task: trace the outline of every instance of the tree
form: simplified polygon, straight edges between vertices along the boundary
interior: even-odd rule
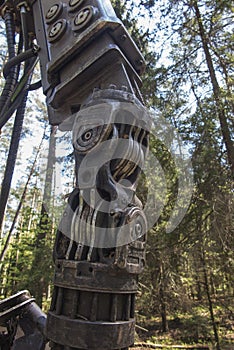
[[[49,283],[51,282],[51,276],[47,272],[45,266],[45,257],[50,254],[52,257],[52,251],[48,251],[48,242],[53,236],[54,231],[52,213],[51,211],[52,207],[53,192],[52,190],[54,169],[55,165],[55,149],[56,145],[55,138],[57,127],[51,126],[49,141],[49,146],[47,158],[47,162],[43,195],[38,225],[37,226],[35,241],[35,245],[33,261],[31,268],[32,278],[31,292],[35,297],[39,306],[42,306],[43,299],[43,295],[47,292]],[[51,245],[49,243],[49,250],[51,249]],[[51,259],[48,259],[50,265],[51,263]]]
[[[145,4],[154,15],[155,28],[149,31],[149,38],[154,38],[155,42],[150,44],[158,48],[156,66],[150,67],[146,81],[146,90],[148,85],[148,103],[153,105],[168,120],[177,128],[190,151],[194,170],[194,194],[187,215],[170,237],[163,231],[168,215],[161,216],[156,229],[149,234],[148,266],[142,281],[147,285],[153,285],[151,293],[147,290],[146,295],[151,297],[156,303],[158,313],[160,296],[158,287],[160,286],[159,271],[167,271],[169,278],[165,290],[168,295],[166,306],[170,314],[176,301],[173,297],[173,286],[169,283],[176,279],[178,308],[182,310],[187,301],[182,291],[186,290],[188,299],[195,300],[199,299],[201,304],[205,304],[209,311],[217,350],[221,347],[217,326],[216,306],[223,302],[224,295],[232,294],[232,288],[227,287],[223,293],[219,292],[221,285],[230,286],[231,282],[230,271],[231,264],[229,251],[233,241],[226,231],[233,232],[233,225],[230,221],[233,185],[231,177],[233,173],[233,142],[231,138],[233,133],[233,95],[231,91],[233,73],[232,34],[231,30],[232,14],[229,1],[184,1],[161,1],[139,2],[139,12],[146,14],[143,8]],[[147,299],[147,305],[153,313],[154,304]],[[221,237],[228,236],[230,241],[222,241]],[[229,263],[224,263],[224,255]],[[150,235],[157,233],[155,239]],[[164,268],[160,268],[162,260]],[[174,200],[172,195],[170,203]],[[222,246],[226,248],[224,253]]]

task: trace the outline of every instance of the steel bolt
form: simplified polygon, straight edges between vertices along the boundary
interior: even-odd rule
[[[46,15],[46,19],[51,19],[57,14],[59,7],[59,6],[60,5],[56,4],[52,6],[48,11]]]
[[[142,233],[142,225],[139,223],[137,223],[135,227],[135,230],[138,236],[139,235]]]
[[[82,10],[78,13],[78,14],[75,19],[75,25],[79,26],[83,24],[87,21],[88,21],[90,16],[91,12],[90,8],[86,8]]]
[[[124,85],[122,85],[121,88],[121,90],[127,92],[128,91],[128,87]]]
[[[116,90],[117,88],[118,87],[114,84],[110,84],[108,88],[111,89]]]
[[[74,12],[83,4],[84,0],[70,0],[69,2],[69,6],[68,11],[70,12]]]
[[[71,7],[75,7],[76,6],[77,7],[82,4],[83,0],[70,0],[69,3],[70,8]]]
[[[49,40],[50,42],[54,42],[60,38],[64,33],[66,28],[67,23],[66,20],[62,19],[53,24],[53,25],[49,30],[48,37],[49,35]]]
[[[53,38],[58,35],[61,30],[63,26],[63,25],[62,21],[58,21],[60,22],[55,23],[51,29],[49,33],[49,37],[52,38]]]
[[[62,3],[57,3],[50,7],[50,8],[47,12],[45,17],[46,21],[47,24],[51,24],[49,23],[55,22],[63,10],[63,6]]]
[[[85,143],[85,141],[89,141],[91,139],[93,134],[93,130],[89,130],[85,132],[82,136],[82,139]]]

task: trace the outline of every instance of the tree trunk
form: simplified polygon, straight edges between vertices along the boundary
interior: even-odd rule
[[[21,105],[18,109],[16,114],[12,133],[10,146],[7,161],[3,179],[1,188],[0,197],[0,237],[2,233],[5,212],[10,192],[11,184],[16,163],[19,145],[23,124],[27,98],[27,94],[26,92]]]
[[[207,297],[209,308],[210,316],[212,324],[214,335],[215,340],[216,344],[216,350],[221,350],[220,345],[218,332],[214,314],[212,298],[211,299],[210,287],[207,272],[206,261],[205,257],[205,253],[203,250],[202,255],[202,264],[204,280],[204,285]]]
[[[44,141],[44,134],[36,153],[35,158],[33,163],[26,183],[24,189],[19,203],[17,208],[9,231],[5,242],[2,250],[0,254],[0,273],[1,271],[1,263],[2,263],[7,252],[8,247],[10,242],[11,236],[14,229],[23,204],[27,193],[28,186],[34,173],[39,154],[41,150],[43,139]]]
[[[161,262],[161,268],[160,266],[161,274],[161,279],[159,287],[159,293],[160,305],[160,309],[162,325],[162,332],[168,332],[168,328],[167,313],[166,297],[165,292],[165,273],[164,269],[163,262]]]
[[[47,162],[45,184],[42,203],[41,209],[40,218],[37,229],[37,234],[35,242],[35,246],[34,257],[31,269],[32,275],[36,277],[32,281],[32,285],[31,289],[32,293],[36,299],[37,304],[42,308],[43,295],[47,293],[48,285],[46,280],[42,274],[40,277],[40,272],[41,268],[44,264],[43,250],[45,246],[45,242],[47,234],[50,234],[53,229],[52,221],[49,216],[50,206],[51,208],[52,186],[54,169],[55,159],[55,135],[58,127],[51,126],[48,155],[47,158]]]
[[[213,90],[214,98],[216,104],[217,112],[219,119],[222,133],[227,152],[228,161],[229,161],[232,174],[234,178],[234,145],[231,136],[225,112],[224,106],[222,102],[221,96],[221,92],[216,75],[214,66],[210,52],[208,44],[208,38],[204,28],[203,23],[197,1],[195,0],[193,2],[193,7],[195,11],[198,23],[199,29],[199,33],[201,38],[207,64],[210,76],[212,86]]]
[[[196,288],[196,295],[198,300],[201,301],[202,299],[202,292],[201,283],[199,277],[199,272],[197,272],[195,276]]]
[[[40,241],[46,237],[46,233],[51,229],[51,222],[49,216],[49,212],[51,205],[51,200],[52,186],[54,169],[55,159],[55,136],[57,129],[57,127],[53,126],[51,126],[50,138],[49,143],[49,147],[47,159],[46,176],[43,196],[41,210],[40,219],[38,227],[38,232],[36,240],[36,246],[40,245]]]
[[[213,329],[214,337],[216,345],[216,350],[221,350],[220,345],[218,332],[214,314],[213,302],[211,296],[209,279],[208,278],[207,266],[206,261],[205,248],[204,243],[205,245],[204,236],[204,231],[208,229],[207,227],[201,227],[208,224],[203,220],[201,213],[197,218],[197,224],[198,242],[199,251],[201,266],[201,270],[203,275],[204,281],[204,288],[207,298],[210,317]],[[207,221],[207,216],[205,220],[206,221]]]

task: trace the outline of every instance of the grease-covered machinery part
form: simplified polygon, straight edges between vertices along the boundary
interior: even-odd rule
[[[78,110],[95,87],[106,88],[112,82],[118,86],[125,85],[131,92],[135,88],[135,93],[140,98],[139,86],[142,84],[139,75],[144,71],[145,63],[142,56],[128,32],[114,11],[110,0],[65,0],[61,1],[49,0],[32,0],[32,11],[34,15],[35,35],[40,49],[38,53],[40,59],[43,90],[46,96],[50,122],[51,124],[58,125]]]
[[[20,20],[19,12],[22,5],[27,11],[27,20],[31,35],[36,38],[39,49],[38,53],[40,61],[43,91],[46,96],[50,123],[68,131],[73,123],[73,141],[76,166],[76,187],[71,194],[57,232],[54,253],[55,265],[54,292],[50,310],[47,317],[46,334],[53,350],[95,349],[99,350],[126,349],[134,343],[134,323],[135,297],[137,290],[137,279],[145,264],[145,246],[147,226],[146,219],[140,202],[136,195],[137,182],[147,153],[150,118],[143,104],[140,88],[141,82],[140,76],[144,69],[144,59],[121,21],[116,17],[110,0],[26,0],[8,0],[3,3],[2,11],[9,9],[15,13],[16,26]]]
[[[0,301],[0,326],[4,327],[7,331],[0,333],[0,350],[44,350],[47,341],[45,335],[46,316],[33,300],[35,300],[26,289],[5,299]],[[16,339],[15,338],[18,326],[22,331],[22,335]]]
[[[54,293],[51,308],[48,314],[47,331],[48,338],[53,341],[51,349],[126,349],[134,343],[135,320],[134,316],[137,287],[137,279],[145,264],[145,246],[147,227],[146,219],[140,201],[136,196],[136,185],[147,151],[150,120],[147,111],[134,96],[119,90],[109,89],[107,90],[97,90],[76,116],[73,131],[73,141],[76,164],[76,172],[77,186],[71,194],[57,233],[54,254],[55,262]]]

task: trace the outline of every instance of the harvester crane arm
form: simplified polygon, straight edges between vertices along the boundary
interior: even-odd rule
[[[2,127],[21,103],[26,91],[42,86],[46,100],[50,125],[57,125],[62,130],[72,130],[75,162],[76,185],[71,194],[57,230],[54,251],[55,272],[53,298],[47,317],[37,310],[35,318],[29,317],[30,322],[41,320],[39,330],[42,335],[42,341],[36,342],[37,330],[25,335],[24,339],[14,341],[12,349],[42,349],[48,339],[52,350],[94,349],[99,350],[125,350],[134,343],[135,309],[135,300],[138,276],[144,268],[147,224],[140,200],[136,196],[137,182],[147,153],[150,121],[140,90],[141,82],[140,76],[144,70],[144,59],[122,23],[117,17],[109,0],[9,0],[1,2],[2,17],[7,23],[11,54],[4,70],[7,85],[2,100],[3,110],[0,115],[0,123]],[[0,303],[0,325],[3,313],[2,323],[6,322],[7,315],[24,318],[23,306],[17,309],[17,305],[25,302],[26,315],[32,314],[34,309],[29,296],[24,292],[11,303],[7,301]],[[41,73],[41,82],[32,85],[29,80],[37,58],[39,58]],[[21,38],[19,42],[20,51],[16,54],[12,43],[14,31],[19,33]],[[17,71],[24,60],[25,64],[23,79],[18,80]],[[16,310],[12,315],[12,306]]]

